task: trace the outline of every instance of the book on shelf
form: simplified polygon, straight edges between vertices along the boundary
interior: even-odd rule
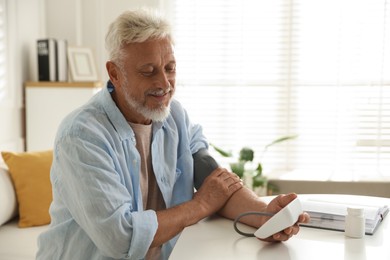
[[[328,199],[310,198],[302,201],[302,209],[309,214],[311,218],[309,223],[305,223],[299,224],[302,226],[339,231],[345,231],[345,220],[347,213],[347,207],[364,208],[365,226],[365,234],[369,235],[373,235],[384,218],[385,218],[389,211],[389,206],[373,203],[369,203],[359,204],[359,202],[353,201],[339,201]]]
[[[38,39],[37,42],[38,65],[39,81],[57,81],[58,77],[57,76],[58,73],[57,68],[57,41],[54,39]]]
[[[63,82],[69,81],[68,80],[68,70],[67,53],[67,49],[68,43],[67,45],[67,40],[62,39],[58,39],[57,42],[57,67],[58,75],[57,80]]]

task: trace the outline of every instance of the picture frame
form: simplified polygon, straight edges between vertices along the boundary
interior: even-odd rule
[[[91,49],[87,47],[75,47],[69,46],[67,50],[68,62],[69,64],[70,74],[72,81],[80,82],[93,81],[97,81],[98,79],[97,71],[95,62],[93,54]]]

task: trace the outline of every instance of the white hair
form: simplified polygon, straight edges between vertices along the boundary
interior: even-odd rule
[[[123,58],[122,48],[129,43],[140,43],[152,39],[162,39],[167,38],[173,45],[172,33],[168,21],[163,18],[157,12],[149,10],[139,9],[140,10],[132,11],[128,10],[119,15],[110,25],[106,37],[106,48],[109,54],[109,59],[114,62],[121,63],[121,57]]]

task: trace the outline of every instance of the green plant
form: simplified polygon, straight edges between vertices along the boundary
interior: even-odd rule
[[[252,188],[260,187],[264,187],[268,185],[268,189],[276,192],[277,188],[268,184],[267,178],[263,174],[263,167],[261,161],[267,151],[271,146],[293,139],[297,138],[297,135],[292,135],[290,136],[286,136],[278,138],[274,140],[265,146],[260,157],[260,160],[257,165],[252,174]],[[247,170],[245,167],[248,162],[252,162],[254,158],[254,150],[248,147],[244,147],[239,151],[239,156],[237,162],[230,163],[231,170],[241,178],[243,178],[244,174]],[[222,149],[213,144],[210,144],[221,156],[226,157],[233,157],[232,152]]]

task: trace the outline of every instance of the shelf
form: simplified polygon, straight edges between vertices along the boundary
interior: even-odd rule
[[[88,102],[94,95],[102,89],[102,82],[25,82],[25,110],[26,142],[26,151],[37,151],[53,149],[56,132],[61,122],[69,113]]]
[[[25,82],[25,87],[61,87],[86,88],[101,88],[103,85],[101,81],[87,82],[61,82],[41,81],[27,81],[29,82]]]

